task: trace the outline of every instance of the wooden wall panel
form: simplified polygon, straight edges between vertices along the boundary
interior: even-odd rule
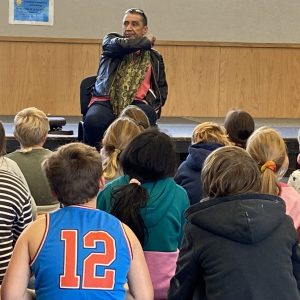
[[[162,111],[162,116],[211,117],[223,117],[230,108],[237,107],[247,110],[255,117],[274,118],[300,118],[300,46],[283,44],[276,45],[260,44],[180,42],[159,42],[156,48],[163,54],[166,67],[169,86],[169,96],[167,102]],[[98,67],[100,50],[99,40],[92,40],[37,38],[0,38],[0,115],[13,115],[24,107],[35,106],[52,115],[80,115],[79,102],[79,85],[82,78],[96,73]]]
[[[282,102],[282,71],[283,65],[281,49],[261,48],[230,48],[221,48],[220,75],[220,81],[219,116],[224,116],[229,109],[236,107],[246,110],[257,117],[268,117],[272,118],[281,115],[281,108],[277,105]]]
[[[96,72],[99,59],[99,45],[95,44],[81,44],[37,42],[1,42],[0,53],[0,68],[1,72],[0,87],[0,98],[1,102],[0,115],[13,115],[24,107],[35,106],[43,110],[45,113],[55,115],[80,115],[79,102],[79,85],[81,80],[85,75],[92,74]]]
[[[300,118],[300,49],[286,49],[283,56],[282,79],[282,102],[277,104],[280,110],[280,113],[286,116],[293,118]]]
[[[185,46],[171,46],[157,49],[163,54],[165,65],[169,88],[169,93],[167,102],[162,111],[163,116],[214,116],[218,110],[219,74],[219,54],[220,52],[218,47],[211,48],[207,47]]]

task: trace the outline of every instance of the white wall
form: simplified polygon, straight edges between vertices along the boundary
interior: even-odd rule
[[[300,43],[300,0],[294,0],[161,0],[136,1],[122,0],[55,0],[54,26],[8,25],[8,0],[0,0],[0,36],[50,37],[67,38],[102,38],[104,34],[110,31],[120,31],[123,12],[130,7],[138,7],[144,9],[148,17],[151,31],[156,35],[159,40],[192,41],[246,42],[271,43]]]

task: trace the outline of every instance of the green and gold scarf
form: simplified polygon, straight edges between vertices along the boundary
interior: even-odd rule
[[[149,64],[150,64],[150,51],[143,51],[137,56],[135,52],[125,56],[119,66],[118,70],[111,87],[109,94],[111,100],[114,113],[118,116],[121,111],[132,102],[135,95],[137,91],[145,77],[146,72]]]

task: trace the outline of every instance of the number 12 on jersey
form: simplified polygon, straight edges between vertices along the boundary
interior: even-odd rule
[[[104,243],[104,252],[94,252],[89,254],[83,261],[83,266],[82,279],[77,273],[78,255],[77,251],[81,251],[78,248],[78,234],[77,230],[61,230],[61,239],[64,243],[64,256],[63,275],[60,275],[60,288],[79,289],[81,283],[82,289],[90,289],[111,290],[114,288],[115,280],[115,269],[104,268],[104,276],[96,276],[96,267],[101,265],[102,266],[108,267],[113,263],[116,258],[115,240],[110,234],[104,231],[89,231],[83,238],[83,248],[96,248],[96,243],[100,242]]]

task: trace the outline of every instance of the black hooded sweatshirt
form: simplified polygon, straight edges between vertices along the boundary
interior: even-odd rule
[[[187,222],[185,228],[184,236],[178,260],[176,273],[171,282],[168,299],[172,299],[239,300],[300,300],[300,250],[297,240],[297,234],[294,228],[292,219],[285,214],[285,204],[283,200],[276,196],[261,194],[246,194],[210,199],[191,206],[186,212]]]

